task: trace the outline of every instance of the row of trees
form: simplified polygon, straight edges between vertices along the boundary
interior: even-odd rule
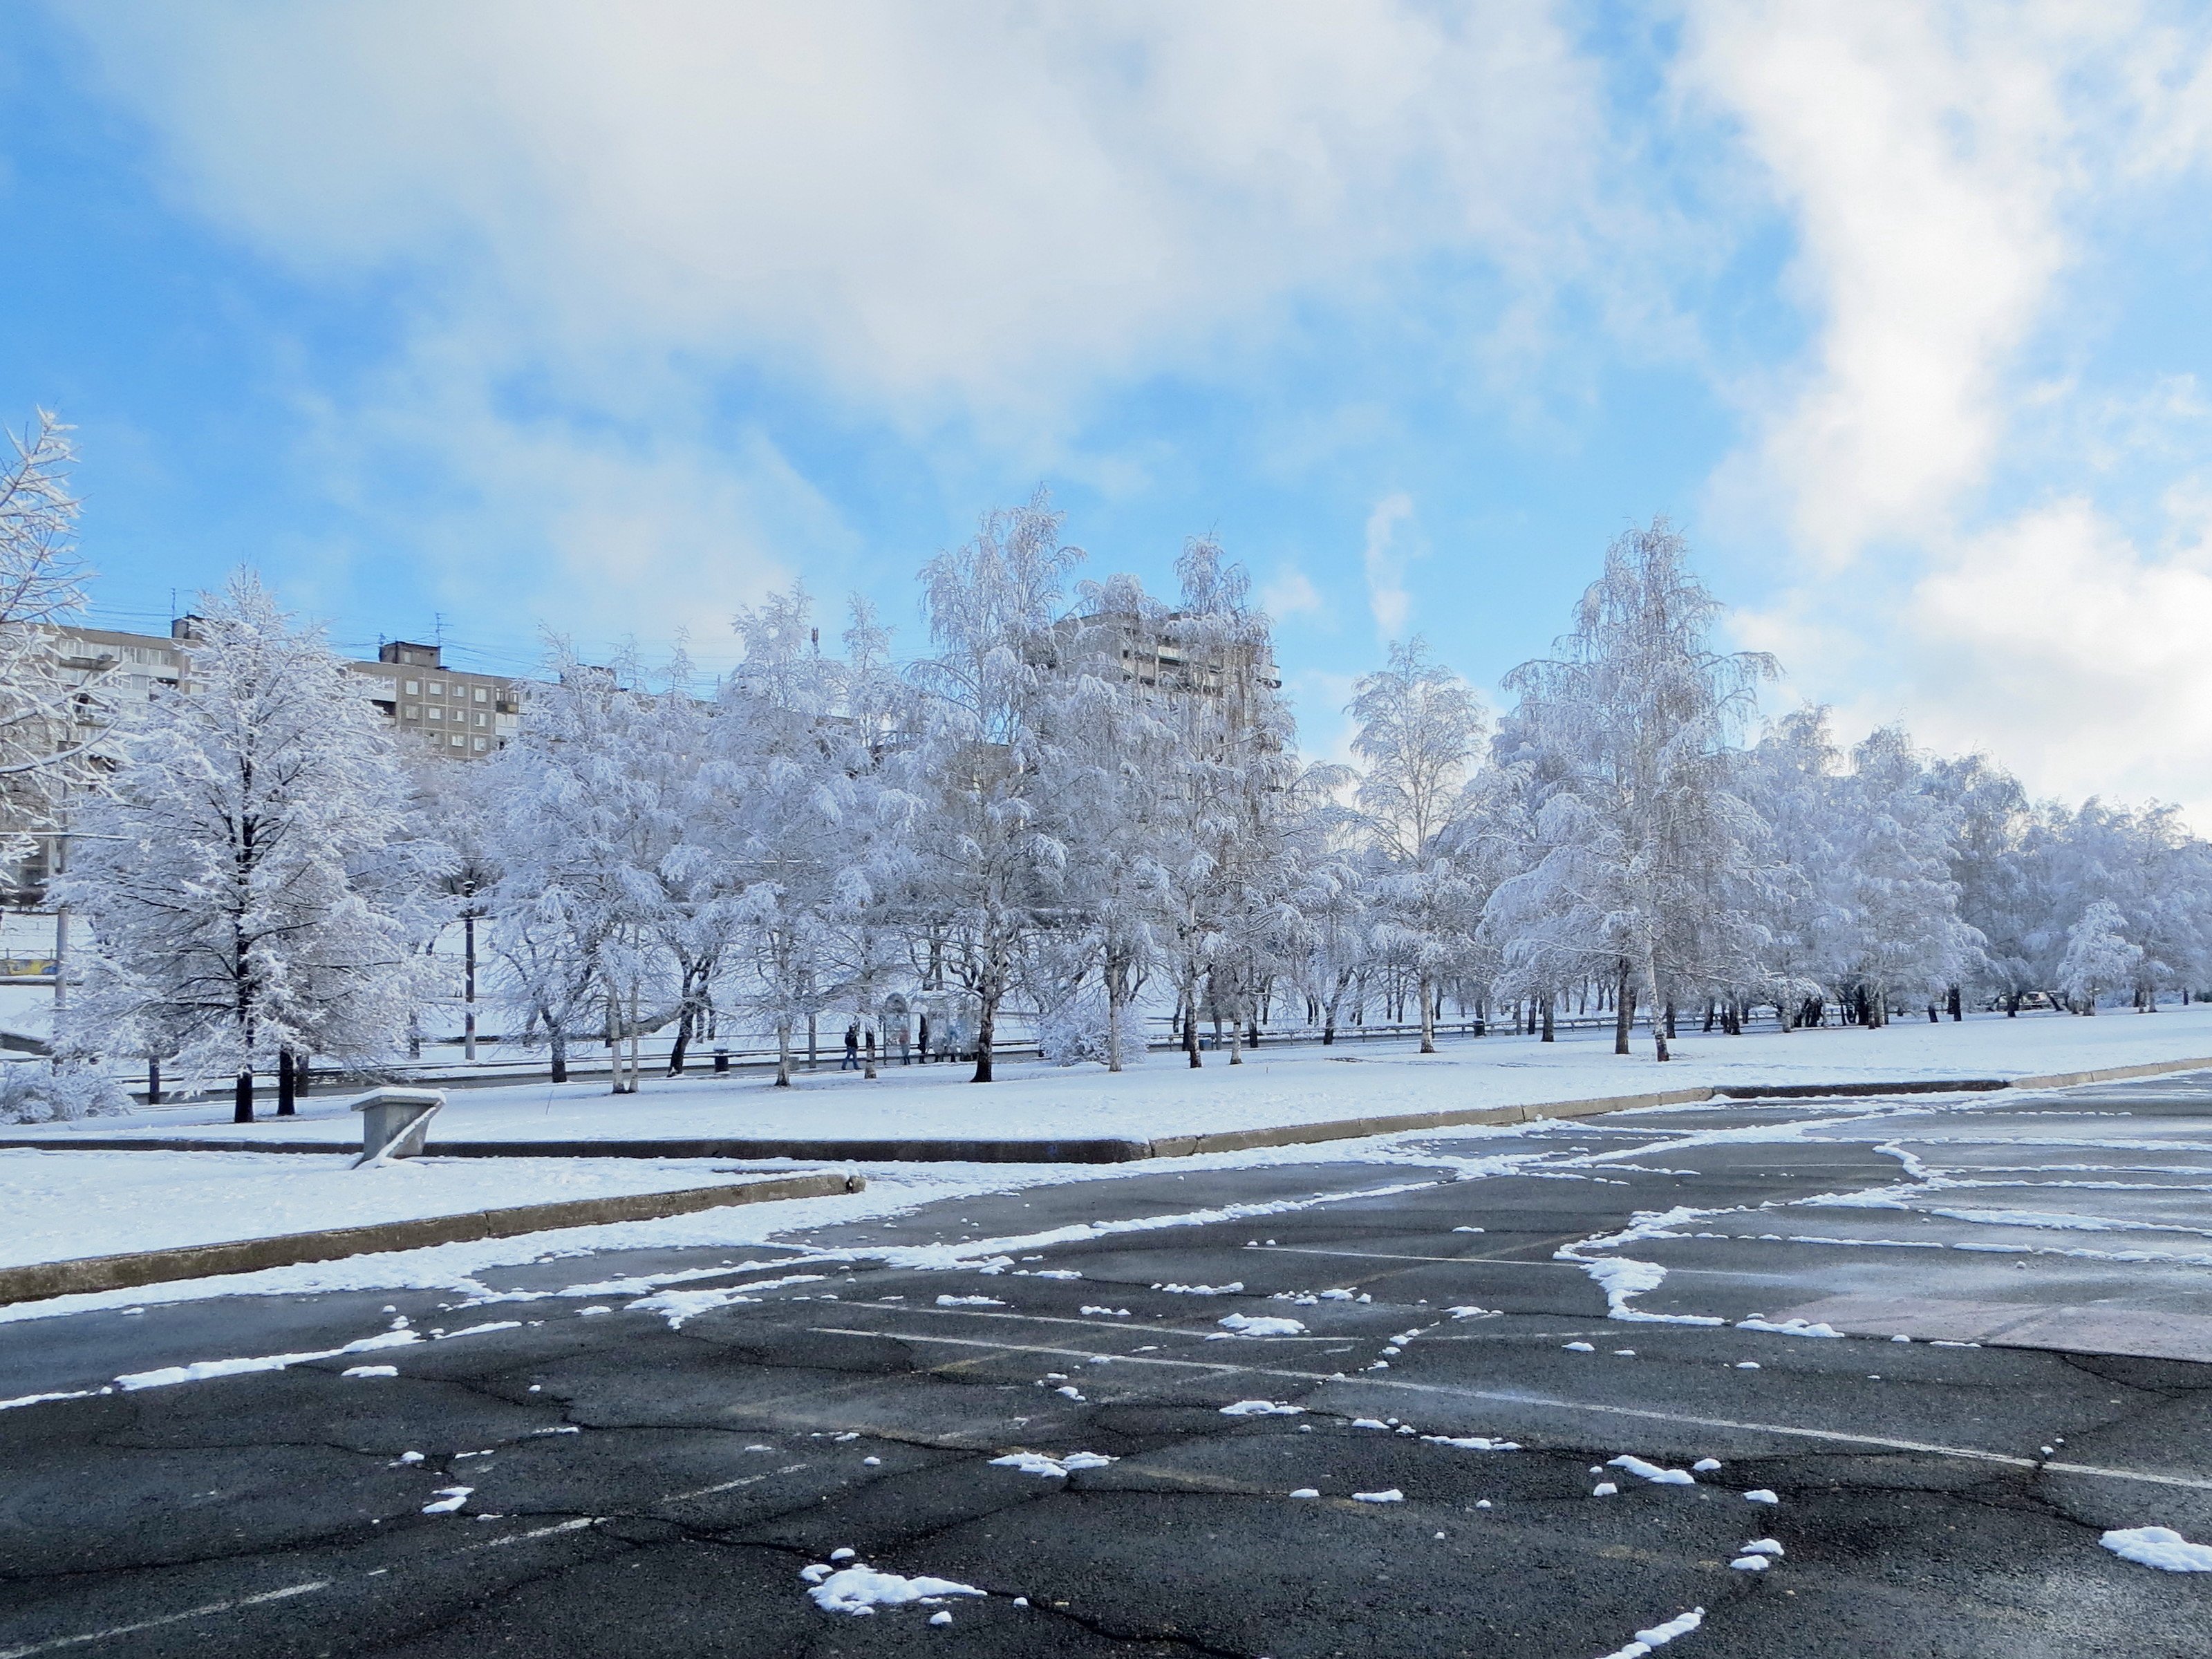
[[[640,1086],[644,1036],[666,1034],[671,1073],[726,1032],[773,1033],[787,1084],[802,1030],[858,1025],[872,1071],[888,999],[908,998],[990,1077],[1001,1016],[1019,1007],[1052,1056],[1121,1067],[1144,1052],[1145,1014],[1168,1015],[1193,1066],[1204,1022],[1254,1042],[1262,1026],[1405,1021],[1431,1051],[1446,1011],[1551,1034],[1562,1014],[1610,1013],[1621,1053],[1640,1009],[1660,1059],[1684,1015],[1729,1031],[1769,1008],[1785,1027],[2051,997],[2084,1011],[2212,980],[2212,854],[2169,811],[2040,805],[1985,758],[1936,762],[1888,728],[1841,752],[1818,708],[1756,726],[1770,659],[1714,648],[1720,610],[1663,520],[1618,539],[1552,656],[1515,669],[1496,729],[1474,690],[1411,641],[1354,690],[1354,769],[1303,763],[1245,574],[1206,538],[1185,548],[1172,602],[1123,577],[1089,583],[1042,493],[922,570],[929,650],[903,667],[862,602],[828,653],[803,590],[740,615],[741,665],[702,686],[680,657],[649,678],[634,656],[592,665],[557,642],[516,742],[482,764],[405,757],[316,631],[289,620],[250,575],[206,602],[188,693],[159,698],[112,736],[112,767],[74,813],[72,869],[54,896],[88,921],[97,947],[64,1039],[79,1062],[127,1056],[235,1082],[238,1115],[251,1116],[254,1074],[276,1070],[282,1109],[306,1055],[369,1066],[401,1051],[454,988],[433,942],[458,927],[510,1035],[550,1048],[556,1078],[580,1038],[614,1048],[617,1091]]]

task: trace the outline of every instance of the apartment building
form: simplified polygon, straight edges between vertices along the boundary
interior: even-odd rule
[[[396,730],[412,734],[444,757],[483,759],[511,741],[519,728],[523,701],[522,683],[510,678],[447,667],[438,645],[398,641],[380,646],[377,661],[347,661],[345,668],[362,678],[364,693]],[[67,738],[72,744],[96,738],[106,710],[125,711],[166,690],[190,690],[190,661],[195,617],[174,620],[168,637],[70,625],[57,630],[64,677],[97,692],[84,701],[82,726]]]
[[[368,696],[393,726],[451,759],[481,759],[503,747],[518,732],[522,711],[521,683],[510,678],[446,667],[439,645],[394,641],[380,647],[377,662],[349,661],[346,667],[368,682]]]

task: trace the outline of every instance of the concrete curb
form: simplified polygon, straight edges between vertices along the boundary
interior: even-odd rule
[[[1960,1078],[1703,1086],[1590,1099],[1370,1117],[1152,1139],[1083,1138],[1059,1140],[814,1140],[734,1139],[504,1141],[432,1141],[424,1152],[432,1157],[727,1158],[864,1163],[929,1162],[1109,1164],[1270,1148],[1457,1127],[1504,1126],[1666,1105],[2061,1088],[2212,1068],[2212,1057],[2019,1079]],[[71,1138],[0,1137],[0,1150],[231,1152],[350,1154],[355,1148],[344,1142],[106,1136]]]
[[[2017,1089],[2062,1088],[2212,1068],[2212,1058],[2152,1063],[2075,1073],[2051,1074],[2012,1079],[2008,1086]]]
[[[304,1233],[0,1268],[0,1304],[112,1290],[463,1242],[501,1238],[551,1230],[651,1219],[738,1205],[862,1191],[866,1183],[857,1174],[811,1173],[741,1183],[533,1205]]]

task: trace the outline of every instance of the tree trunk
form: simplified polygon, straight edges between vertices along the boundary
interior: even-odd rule
[[[477,1018],[476,1006],[477,972],[476,918],[473,914],[465,916],[464,1030],[464,1060],[471,1063],[477,1058]]]
[[[1197,1069],[1203,1067],[1196,1029],[1196,1006],[1195,981],[1185,988],[1182,1017],[1182,1036],[1189,1068]]]
[[[551,1066],[550,1081],[557,1085],[568,1081],[568,1055],[565,1031],[556,1024],[549,1024],[548,1030]]]
[[[1545,1042],[1555,1042],[1555,1023],[1554,1000],[1552,994],[1547,994],[1541,999],[1541,1041]]]
[[[1421,1037],[1419,1053],[1431,1055],[1437,1052],[1435,1042],[1433,1009],[1434,1000],[1431,981],[1425,974],[1419,979],[1417,988],[1420,1005],[1420,1025]]]
[[[808,1068],[811,1073],[818,1069],[818,1012],[810,1011],[807,1020],[807,1039]]]
[[[865,1050],[864,1080],[874,1080],[877,1077],[877,1062],[878,1054],[876,1032],[872,1026],[865,1034]]]
[[[252,1124],[254,1121],[253,1097],[253,1073],[250,1068],[240,1069],[237,1076],[234,1091],[234,1124]]]
[[[162,1100],[160,1059],[149,1056],[148,1066],[148,1105],[160,1105]]]
[[[672,1078],[681,1076],[684,1071],[688,1051],[696,1022],[696,1001],[687,993],[684,1005],[680,1012],[667,1068],[667,1075]]]
[[[629,1018],[629,1067],[628,1092],[634,1094],[639,1091],[641,1083],[641,1031],[639,1012],[639,988],[634,981],[630,990]]]
[[[1954,1023],[1962,1022],[1963,1018],[1961,988],[1954,983],[1949,988],[1948,996],[1948,1011]]]
[[[1615,989],[1615,1055],[1626,1056],[1631,1053],[1629,1036],[1632,1010],[1632,1003],[1629,986],[1630,966],[1624,960],[1620,966]]]
[[[279,1118],[296,1115],[296,1084],[295,1062],[292,1050],[286,1047],[280,1048],[277,1059],[277,1095],[276,1115]]]
[[[1676,1008],[1670,998],[1665,1004],[1664,1015],[1665,1036],[1671,1041],[1676,1038]]]
[[[1121,1015],[1122,1006],[1120,975],[1109,965],[1105,975],[1109,1008],[1109,1021],[1106,1036],[1109,1072],[1117,1073],[1124,1070],[1121,1027]]]
[[[993,1055],[996,1013],[1000,994],[994,988],[981,995],[975,1073],[970,1081],[980,1084],[993,1082]]]
[[[792,1086],[793,1065],[792,1037],[793,1024],[787,1018],[778,1022],[776,1028],[778,1041],[778,1061],[774,1086],[787,1088]]]
[[[1651,1024],[1656,1058],[1662,1062],[1669,1060],[1671,1057],[1668,1044],[1670,1022],[1660,995],[1654,955],[1647,949],[1643,966],[1644,989],[1653,1014]]]

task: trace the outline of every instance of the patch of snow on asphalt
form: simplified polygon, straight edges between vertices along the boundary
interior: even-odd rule
[[[1264,1400],[1246,1400],[1220,1408],[1221,1414],[1233,1416],[1291,1415],[1303,1414],[1304,1408],[1294,1404],[1273,1402]]]
[[[1687,1470],[1663,1468],[1630,1455],[1622,1455],[1609,1460],[1607,1467],[1617,1468],[1653,1484],[1692,1486],[1696,1484],[1693,1477]]]
[[[386,1365],[365,1365],[348,1368],[341,1373],[346,1378],[372,1378],[395,1377],[398,1375],[397,1366]]]
[[[1796,1316],[1778,1322],[1755,1316],[1735,1322],[1735,1328],[1814,1338],[1841,1338],[1844,1334],[1825,1322],[1811,1322]]]
[[[1218,1286],[1170,1283],[1152,1285],[1152,1289],[1169,1293],[1204,1296],[1226,1295],[1242,1292],[1245,1288],[1243,1281],[1237,1281]]]
[[[461,1509],[475,1489],[468,1486],[457,1486],[440,1489],[434,1502],[422,1506],[422,1513],[428,1515],[453,1513]]]
[[[1352,1494],[1353,1501],[1368,1504],[1392,1504],[1404,1501],[1404,1495],[1401,1490],[1394,1488],[1370,1492],[1356,1492]]]
[[[1522,1449],[1518,1443],[1481,1437],[1451,1437],[1434,1435],[1425,1435],[1420,1437],[1425,1443],[1443,1444],[1458,1449],[1481,1451],[1511,1451]]]
[[[1056,1457],[1031,1452],[1015,1452],[990,1461],[990,1466],[1014,1468],[1023,1473],[1050,1478],[1061,1478],[1074,1471],[1104,1467],[1116,1460],[1110,1455],[1079,1451]]]
[[[296,1364],[416,1343],[422,1339],[411,1330],[393,1330],[328,1350],[267,1356],[205,1360],[116,1376],[115,1384],[128,1392],[249,1373],[284,1370]]]
[[[1231,1314],[1217,1322],[1231,1334],[1255,1337],[1294,1336],[1305,1334],[1308,1328],[1302,1322],[1285,1317]]]
[[[2151,1526],[2134,1528],[2108,1530],[2100,1536],[2102,1546],[2122,1558],[2138,1564],[2172,1572],[2212,1572],[2212,1546],[2191,1542],[2172,1528]]]
[[[1676,1638],[1696,1629],[1703,1623],[1704,1609],[1698,1607],[1656,1626],[1639,1631],[1630,1643],[1601,1659],[1639,1659]]]
[[[935,1305],[941,1307],[1004,1307],[1006,1303],[999,1299],[981,1295],[958,1296],[940,1294],[935,1299]]]
[[[858,1615],[872,1615],[879,1607],[896,1607],[936,1597],[986,1595],[986,1591],[953,1581],[927,1577],[909,1577],[880,1571],[860,1565],[842,1568],[812,1585],[806,1593],[823,1611]]]
[[[1770,1489],[1756,1489],[1744,1492],[1743,1496],[1747,1501],[1766,1504],[1778,1504],[1779,1499],[1777,1494]]]

